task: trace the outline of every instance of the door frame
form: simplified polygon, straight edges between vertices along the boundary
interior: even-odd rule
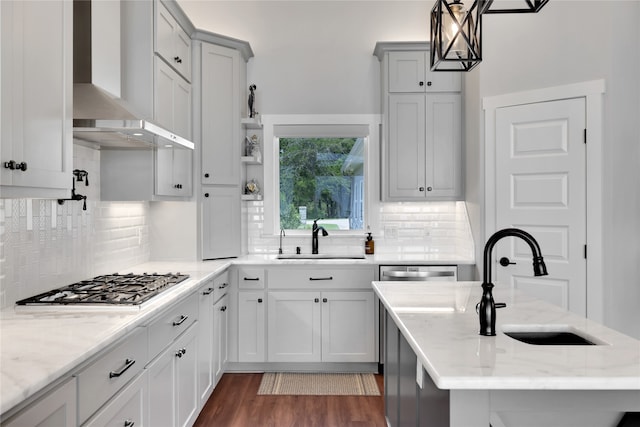
[[[602,303],[604,294],[603,245],[603,144],[604,137],[603,121],[605,81],[603,79],[487,97],[482,98],[482,107],[484,111],[485,171],[484,213],[485,217],[485,241],[496,229],[496,199],[495,194],[496,174],[495,150],[496,144],[496,112],[498,108],[574,98],[585,98],[587,136],[586,167],[587,209],[586,228],[588,255],[587,262],[587,301],[586,310],[588,318],[600,322],[604,321],[604,308]]]

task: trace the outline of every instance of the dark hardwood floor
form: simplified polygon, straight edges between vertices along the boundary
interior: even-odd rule
[[[376,380],[381,392],[381,396],[274,396],[257,395],[262,374],[225,374],[220,381],[195,423],[194,427],[308,427],[386,427],[384,416],[383,375],[376,375]]]

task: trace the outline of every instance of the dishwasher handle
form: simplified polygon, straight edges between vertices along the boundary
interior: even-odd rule
[[[382,273],[384,277],[397,278],[417,278],[440,277],[455,277],[455,271],[385,271]]]

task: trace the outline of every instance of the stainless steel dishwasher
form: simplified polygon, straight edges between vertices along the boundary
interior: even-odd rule
[[[453,265],[440,266],[430,265],[380,265],[379,270],[379,281],[411,281],[415,282],[440,281],[457,281],[457,266]],[[380,364],[384,365],[386,359],[385,350],[386,325],[384,320],[386,316],[383,316],[384,308],[380,304],[380,322],[379,326],[380,336],[380,352],[379,356]]]

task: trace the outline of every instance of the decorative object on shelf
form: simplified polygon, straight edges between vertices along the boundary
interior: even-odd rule
[[[261,153],[259,143],[259,137],[254,133],[251,137],[247,136],[246,139],[246,155],[254,158],[256,162],[261,162]]]
[[[482,61],[481,40],[482,14],[537,13],[550,0],[520,0],[514,1],[496,0],[474,0],[467,11],[462,0],[437,0],[431,11],[431,34],[430,38],[431,48],[430,62],[432,71],[470,71]]]
[[[245,188],[245,194],[259,195],[260,193],[260,189],[255,179],[252,179],[246,183]]]
[[[85,182],[85,186],[89,186],[88,172],[84,170],[75,169],[73,172],[74,178],[72,178],[72,183],[71,198],[65,199],[57,199],[59,205],[63,205],[67,200],[76,201],[83,200],[83,206],[82,210],[87,210],[86,202],[87,196],[76,193],[75,182]]]
[[[493,0],[485,0],[480,11],[481,14],[491,14],[514,13],[538,13],[542,7],[547,4],[549,0],[520,0],[516,2],[508,2],[509,6],[501,9],[498,5],[508,6],[506,1],[500,0],[496,2]]]
[[[258,88],[255,84],[253,84],[249,86],[249,90],[250,92],[248,100],[249,112],[249,116],[250,118],[254,118],[257,113],[254,109],[254,105],[255,97],[254,91]]]
[[[482,61],[481,46],[481,25],[482,17],[479,11],[485,0],[475,0],[468,11],[461,0],[437,0],[431,12],[431,71],[470,71]]]

